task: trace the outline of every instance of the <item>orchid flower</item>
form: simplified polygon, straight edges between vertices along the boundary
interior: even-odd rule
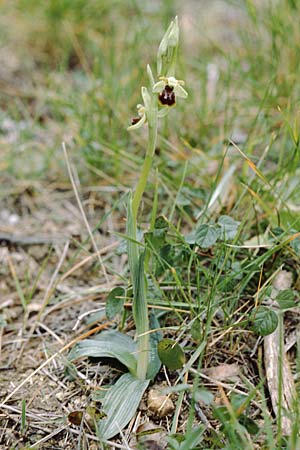
[[[159,93],[159,100],[162,105],[173,106],[176,102],[176,97],[187,99],[188,94],[182,86],[185,84],[183,80],[178,80],[174,77],[160,77],[160,81],[155,83],[152,89],[153,93]]]

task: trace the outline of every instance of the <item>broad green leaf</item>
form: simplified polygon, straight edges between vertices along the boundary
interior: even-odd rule
[[[246,407],[248,403],[248,397],[244,395],[240,394],[232,394],[230,400],[232,407],[235,412],[239,410],[242,412]]]
[[[279,227],[275,227],[270,230],[270,238],[269,238],[271,242],[280,242],[280,240],[284,240],[284,239],[286,236],[286,234],[283,228]]]
[[[201,323],[200,319],[196,318],[192,324],[191,329],[191,335],[193,339],[197,342],[199,342],[201,338],[202,334],[202,321]]]
[[[168,440],[168,450],[180,450],[180,445],[184,438],[183,439],[182,435],[172,435],[167,438]]]
[[[291,241],[290,244],[290,245],[294,251],[299,257],[300,253],[300,237],[297,237]]]
[[[161,361],[168,369],[172,370],[176,370],[182,368],[185,362],[185,356],[183,351],[179,344],[175,341],[170,339],[164,339],[158,343],[158,354]]]
[[[149,327],[148,309],[147,300],[147,283],[144,270],[144,264],[145,252],[141,254],[138,262],[138,266],[136,276],[134,281],[135,291],[132,309],[136,327],[138,352],[137,355],[137,376],[143,381],[147,376],[149,352],[149,333],[148,335]]]
[[[158,216],[155,221],[154,229],[163,229],[168,230],[169,226],[169,225],[165,217],[163,216]]]
[[[129,422],[135,414],[143,395],[149,384],[149,380],[142,381],[128,373],[121,376],[118,380],[115,385],[112,386],[105,396],[102,405],[103,411],[106,415],[106,417],[98,422],[98,430],[100,437],[104,440],[110,439],[119,433]]]
[[[200,402],[200,401],[206,404],[206,405],[210,405],[213,401],[214,400],[214,396],[211,392],[206,389],[198,389],[195,393],[195,401]]]
[[[159,216],[155,221],[154,228],[152,231],[145,233],[144,238],[145,238],[145,242],[148,244],[151,249],[156,249],[154,250],[159,251],[166,243],[166,237],[169,226],[166,220],[163,216]]]
[[[128,336],[116,331],[108,331],[100,334],[96,338],[84,340],[75,345],[72,349],[69,355],[69,360],[72,361],[81,357],[106,357],[115,358],[125,365],[131,373],[136,374],[137,364],[136,356],[137,352],[137,347],[134,341]]]
[[[106,315],[109,320],[113,319],[118,315],[116,314],[121,314],[123,311],[125,299],[125,289],[121,287],[116,287],[110,292],[106,300],[105,308],[106,310]]]
[[[291,227],[298,230],[300,229],[300,218],[298,213],[294,212],[288,211],[281,209],[280,212],[280,222],[283,228],[286,229],[290,229]]]
[[[158,330],[157,331],[150,333],[149,346],[149,356],[147,374],[147,379],[151,379],[153,380],[159,371],[161,366],[161,362],[159,357],[157,348],[159,343],[162,338],[162,331]],[[158,329],[160,326],[155,314],[152,310],[150,316],[150,330]]]
[[[280,291],[276,297],[276,301],[278,302],[280,308],[283,310],[295,307],[295,294],[292,289],[287,289]]]
[[[227,408],[228,407],[221,405],[223,406],[212,407],[212,411],[215,418],[220,421],[223,425],[229,422],[230,422],[230,414]]]
[[[236,221],[229,216],[225,215],[221,216],[220,216],[218,220],[218,224],[221,228],[221,238],[225,239],[226,240],[230,240],[234,239],[237,233],[240,222]]]
[[[99,322],[105,319],[106,315],[105,308],[101,308],[101,310],[97,311],[96,312],[91,314],[88,316],[87,317],[85,321],[87,325],[91,325],[98,321]]]
[[[252,320],[252,330],[257,334],[261,336],[265,336],[270,334],[275,331],[278,325],[278,318],[276,312],[269,308],[262,306],[260,306],[253,311],[251,316]]]
[[[148,334],[149,328],[148,310],[147,301],[147,287],[144,268],[145,251],[141,255],[137,243],[133,241],[136,239],[136,225],[133,212],[132,198],[130,194],[128,205],[127,216],[127,232],[130,239],[128,242],[128,260],[129,264],[133,290],[133,305],[132,310],[136,328],[137,340],[137,375],[139,379],[144,380],[147,375],[149,344],[149,338]]]
[[[205,428],[202,424],[193,429],[186,435],[179,434],[171,435],[168,439],[168,450],[191,450],[196,449],[198,445],[203,439]]]
[[[244,426],[250,435],[254,435],[258,433],[260,429],[259,428],[259,427],[254,420],[247,416],[243,414],[238,419],[240,424]]]
[[[180,450],[190,450],[196,447],[203,439],[205,428],[203,425],[198,425],[200,426],[197,426],[193,429],[186,435],[185,434],[185,439],[183,443],[181,443]]]
[[[154,229],[153,231],[145,233],[144,237],[145,239],[146,244],[148,245],[150,249],[155,249],[153,250],[159,251],[161,247],[165,246],[166,239],[165,241],[166,235],[166,230],[164,229]]]
[[[213,224],[203,224],[196,228],[196,230],[187,236],[186,237],[186,242],[190,244],[196,244],[203,248],[209,248],[213,246],[216,242],[218,238],[220,233],[220,228]]]

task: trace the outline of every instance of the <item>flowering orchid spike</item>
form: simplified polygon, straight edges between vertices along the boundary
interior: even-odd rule
[[[177,56],[177,52],[179,39],[179,33],[178,20],[177,15],[169,26],[165,34],[160,43],[157,54],[157,76],[174,76]]]

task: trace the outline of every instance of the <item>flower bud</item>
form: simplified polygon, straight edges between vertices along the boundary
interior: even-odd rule
[[[179,33],[178,20],[176,16],[169,26],[165,34],[160,43],[157,54],[157,73],[158,77],[163,76],[175,76],[175,70],[179,37]]]

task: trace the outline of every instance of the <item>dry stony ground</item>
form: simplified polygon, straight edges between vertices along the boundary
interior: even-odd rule
[[[110,275],[108,284],[102,275],[97,256],[92,246],[85,242],[88,236],[77,208],[72,191],[58,186],[17,186],[14,194],[2,200],[0,215],[0,263],[1,331],[1,388],[0,399],[7,399],[1,409],[1,448],[20,447],[25,444],[36,443],[36,448],[74,448],[79,429],[69,431],[70,425],[67,420],[68,413],[86,406],[87,391],[83,380],[89,380],[92,385],[97,384],[95,377],[106,377],[107,366],[95,372],[95,367],[84,368],[81,379],[69,380],[66,374],[66,350],[51,358],[75,337],[80,336],[97,323],[92,314],[88,315],[89,325],[82,315],[100,308],[106,292],[114,285],[115,277]],[[118,241],[108,233],[105,225],[95,233],[95,239],[104,259],[119,273],[123,271],[124,257],[113,255]],[[91,227],[103,213],[103,195],[99,192],[87,192],[82,195]],[[21,433],[20,424],[22,399],[26,402],[26,428]],[[121,229],[110,218],[110,229]],[[38,447],[37,443],[46,436],[46,442]],[[15,390],[11,399],[6,398]],[[26,384],[20,386],[26,378]]]

